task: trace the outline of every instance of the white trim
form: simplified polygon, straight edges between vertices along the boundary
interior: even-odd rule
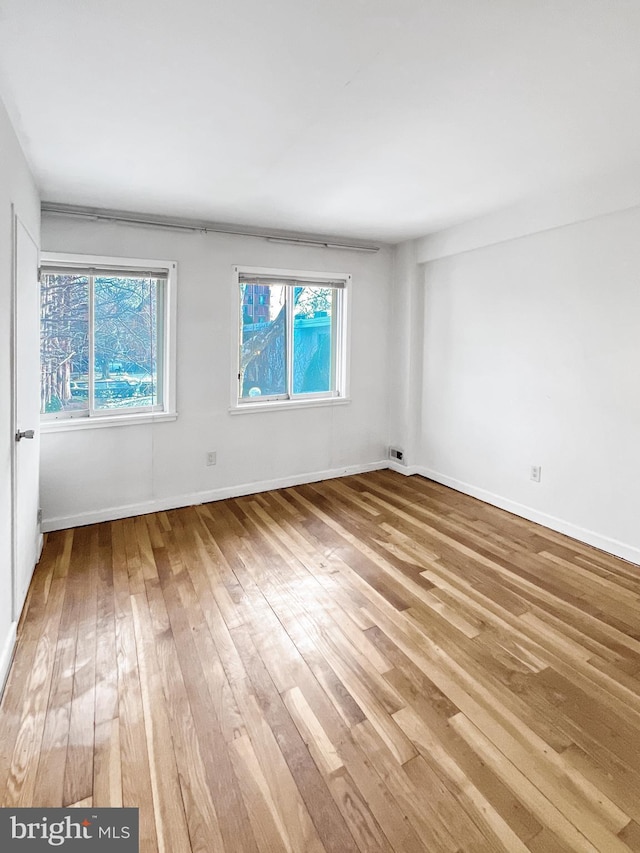
[[[284,291],[284,300],[285,316],[284,320],[285,330],[285,376],[286,400],[293,400],[294,374],[294,332],[295,288],[291,286],[285,286]],[[238,392],[238,406],[242,402],[246,402],[246,398],[241,397],[243,388],[239,387]],[[243,306],[239,305],[241,311]]]
[[[241,274],[246,274],[260,276],[260,275],[273,278],[283,277],[283,284],[289,283],[285,279],[300,279],[302,283],[311,283],[315,281],[320,283],[330,281],[344,281],[345,288],[352,278],[351,273],[345,273],[291,269],[267,267],[247,266],[240,264],[234,264],[233,269],[237,277]]]
[[[211,502],[310,483],[388,468],[387,460],[377,462],[348,466],[310,473],[269,480],[248,483],[216,489],[180,495],[82,513],[76,515],[51,518],[43,521],[42,529],[46,532],[114,520],[144,514]]]
[[[422,469],[415,465],[411,466],[405,465],[389,459],[388,464],[389,469],[406,476],[409,476],[420,473]]]
[[[104,268],[113,267],[118,269],[145,270],[154,269],[171,270],[176,263],[174,260],[124,257],[88,254],[78,254],[62,252],[53,252],[42,250],[40,259],[43,266],[48,263],[82,267],[97,267]]]
[[[231,337],[232,356],[231,392],[229,412],[235,414],[246,411],[289,409],[312,405],[312,401],[323,405],[329,398],[333,402],[348,402],[349,396],[351,321],[350,301],[353,276],[349,273],[295,270],[279,268],[257,267],[233,264],[233,293],[231,301],[232,316],[231,327],[235,332]],[[286,395],[265,397],[260,405],[239,397],[240,353],[243,309],[239,297],[240,275],[244,274],[276,278],[281,275],[285,286],[288,279],[299,279],[310,284],[338,280],[343,281],[344,287],[336,289],[339,294],[334,305],[335,312],[332,359],[332,381],[335,391],[304,395],[294,395],[292,387],[293,377],[292,351],[293,343],[293,313],[287,308],[285,316],[286,376]]]
[[[62,264],[72,267],[109,267],[134,271],[167,270],[163,302],[164,339],[162,343],[162,409],[150,414],[144,411],[132,411],[131,415],[123,414],[104,414],[100,411],[91,411],[89,415],[58,417],[48,420],[42,415],[40,423],[43,432],[53,432],[89,428],[97,426],[112,426],[122,421],[122,425],[145,422],[149,419],[160,420],[172,420],[176,418],[176,378],[177,282],[178,265],[176,260],[140,258],[131,258],[97,255],[48,252],[42,251],[40,257],[40,264]],[[93,383],[93,370],[89,369],[89,383]],[[93,298],[89,303],[93,312]],[[93,315],[89,325],[93,328]],[[97,420],[107,421],[98,425]],[[88,399],[92,399],[91,389]]]
[[[41,527],[44,532],[125,518],[137,515],[167,510],[237,497],[314,482],[378,470],[389,469],[406,476],[418,475],[434,481],[516,515],[640,566],[640,549],[570,523],[459,480],[421,466],[404,466],[389,460],[334,469],[311,473],[193,493],[93,511],[70,516],[62,516],[44,520]]]
[[[507,511],[613,555],[640,566],[640,548],[628,544],[582,527],[493,493],[481,488],[458,480],[441,473],[422,467],[416,467],[414,473],[468,495],[477,498],[486,503]]]
[[[343,405],[351,403],[351,398],[343,397],[330,397],[315,397],[305,400],[281,398],[271,398],[267,401],[258,403],[240,403],[236,406],[229,408],[229,414],[234,415],[261,412],[271,412],[285,410],[302,409],[325,406]]]
[[[13,658],[14,651],[17,637],[17,622],[13,621],[9,626],[9,630],[0,654],[0,698],[2,697]]]
[[[11,374],[10,402],[11,414],[11,438],[13,439],[19,426],[18,421],[18,378],[17,373],[19,352],[18,326],[18,225],[22,228],[36,250],[38,267],[40,263],[40,251],[38,242],[16,211],[13,202],[11,208],[12,233],[11,272],[10,364]],[[41,531],[38,527],[34,528],[36,551],[30,550],[29,563],[33,558],[33,563],[29,568],[29,580],[26,591],[20,602],[18,592],[18,523],[25,520],[18,519],[18,443],[12,439],[11,444],[11,531],[11,613],[13,619],[19,620],[40,552]],[[34,484],[39,491],[39,479]]]
[[[151,413],[140,413],[130,415],[88,417],[50,420],[40,422],[40,430],[41,434],[87,429],[114,427],[121,427],[138,424],[174,421],[179,417],[176,412],[155,412]]]
[[[17,443],[14,439],[17,427],[17,403],[18,385],[17,372],[18,356],[17,333],[17,215],[13,202],[11,208],[11,281],[10,304],[10,369],[11,373],[10,400],[11,423],[10,494],[11,507],[10,550],[11,614],[12,618],[16,618],[16,612],[17,539]],[[3,672],[0,668],[0,678]]]

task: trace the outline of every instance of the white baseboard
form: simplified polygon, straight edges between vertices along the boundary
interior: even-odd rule
[[[13,656],[16,641],[17,631],[17,622],[13,621],[10,626],[9,630],[0,654],[0,699],[3,693]]]
[[[640,548],[607,537],[483,489],[421,466],[400,464],[389,459],[378,462],[352,466],[239,485],[163,498],[139,503],[106,508],[74,515],[55,517],[43,520],[42,527],[43,532],[52,531],[210,502],[356,474],[388,468],[405,476],[417,474],[502,509],[612,554],[640,566]]]
[[[493,493],[481,488],[458,480],[438,472],[422,467],[417,467],[415,473],[485,502],[563,534],[640,566],[640,548],[628,544],[603,535]]]
[[[304,484],[387,468],[388,464],[386,460],[373,463],[349,466],[282,478],[248,483],[216,489],[162,498],[139,503],[106,508],[74,515],[54,517],[42,520],[42,530],[46,532],[119,519],[138,515],[190,506]]]
[[[422,469],[414,465],[407,465],[391,460],[389,460],[386,467],[405,476],[409,476],[420,473]]]

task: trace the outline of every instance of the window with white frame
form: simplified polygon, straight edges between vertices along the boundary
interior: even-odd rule
[[[41,414],[43,421],[74,421],[81,418],[94,419],[108,417],[110,422],[131,420],[135,416],[160,415],[174,412],[175,360],[173,356],[174,336],[175,262],[55,255],[46,255],[42,257],[40,277],[41,357]]]
[[[350,275],[255,268],[236,267],[239,317],[239,332],[237,382],[237,408],[288,402],[332,401],[346,398],[346,313]]]

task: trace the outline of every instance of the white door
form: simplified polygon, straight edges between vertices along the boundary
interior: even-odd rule
[[[14,450],[13,459],[13,515],[12,524],[14,551],[13,570],[13,618],[17,621],[21,612],[34,568],[39,556],[40,537],[38,519],[39,487],[39,411],[40,407],[39,318],[38,247],[18,216],[14,214],[14,240],[13,401]]]

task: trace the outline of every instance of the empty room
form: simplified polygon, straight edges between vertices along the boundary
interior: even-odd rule
[[[0,850],[62,849],[162,853],[609,853],[640,850],[640,8],[636,0],[180,0],[0,0]]]

